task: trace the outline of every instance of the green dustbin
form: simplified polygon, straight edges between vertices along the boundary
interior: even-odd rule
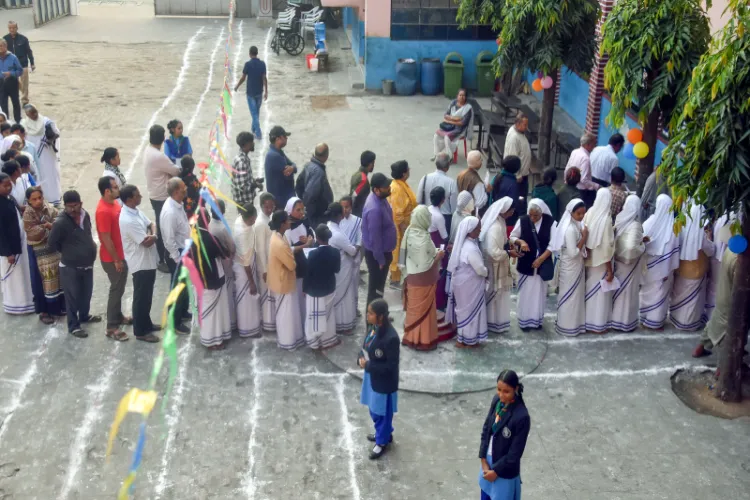
[[[494,54],[488,51],[482,51],[477,56],[475,61],[477,70],[477,82],[478,96],[487,97],[491,97],[494,89],[495,77],[493,65]]]
[[[464,64],[462,56],[456,52],[451,52],[445,56],[443,67],[444,71],[444,95],[449,98],[454,99],[462,85],[462,81]]]

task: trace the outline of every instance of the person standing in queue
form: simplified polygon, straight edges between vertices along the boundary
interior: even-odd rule
[[[530,417],[522,396],[524,388],[515,372],[511,370],[503,370],[497,378],[497,392],[492,401],[482,429],[479,456],[481,463],[479,478],[479,485],[481,489],[481,500],[521,500],[520,462],[524,452],[530,429]]]
[[[369,328],[357,363],[364,371],[360,403],[368,406],[376,432],[367,436],[368,441],[376,443],[368,456],[372,460],[376,460],[384,454],[393,440],[393,416],[398,410],[398,394],[400,347],[400,339],[388,316],[389,308],[388,303],[382,299],[376,299],[369,304],[367,311],[367,321]]]
[[[274,195],[277,207],[284,207],[289,199],[295,195],[295,185],[294,176],[297,172],[297,166],[286,155],[283,150],[291,133],[286,131],[283,127],[278,126],[274,126],[269,133],[270,144],[269,149],[266,155],[264,168],[267,191]]]
[[[372,192],[368,197],[363,210],[362,223],[362,241],[365,251],[365,259],[369,275],[368,286],[367,304],[378,298],[382,298],[389,267],[393,259],[393,251],[396,247],[397,235],[391,207],[387,199],[391,193],[391,180],[382,173],[374,173],[371,182]]]

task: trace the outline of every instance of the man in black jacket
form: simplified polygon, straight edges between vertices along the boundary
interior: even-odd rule
[[[33,72],[35,69],[34,56],[28,38],[18,32],[18,24],[14,21],[8,21],[8,28],[9,33],[4,36],[8,46],[8,50],[17,57],[23,69],[23,74],[19,79],[21,99],[23,105],[28,104],[29,100],[28,92],[29,74],[29,66]]]
[[[53,224],[48,241],[48,249],[61,253],[60,277],[65,296],[68,328],[69,333],[79,338],[85,338],[89,335],[81,328],[81,323],[96,323],[102,321],[102,317],[90,314],[90,304],[93,288],[93,267],[97,254],[97,246],[92,237],[91,220],[89,214],[83,209],[80,194],[72,189],[63,194],[64,211]]]
[[[314,155],[306,165],[302,173],[298,182],[303,183],[304,189],[297,193],[304,203],[309,221],[314,226],[326,223],[327,219],[325,213],[328,208],[329,204],[333,202],[333,193],[327,176],[325,164],[329,156],[329,149],[326,143],[321,143],[315,147]]]

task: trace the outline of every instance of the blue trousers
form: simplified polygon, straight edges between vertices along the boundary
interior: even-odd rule
[[[263,99],[263,95],[253,96],[247,95],[247,100],[249,109],[252,119],[252,132],[259,141],[261,138],[261,132],[259,114]]]
[[[486,492],[480,490],[481,495],[480,500],[491,500],[491,497],[485,493]]]
[[[377,415],[370,411],[371,417],[374,423],[375,430],[376,444],[382,447],[390,443],[392,434],[394,430],[392,426],[393,418],[393,409],[391,397],[389,395],[387,402],[385,415]]]

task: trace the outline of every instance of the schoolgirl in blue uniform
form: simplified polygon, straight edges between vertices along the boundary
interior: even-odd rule
[[[503,370],[497,378],[497,393],[493,399],[482,430],[479,457],[481,461],[481,469],[479,475],[479,483],[481,490],[481,500],[521,500],[520,462],[525,448],[530,428],[530,417],[522,397],[523,386],[519,381],[518,375],[512,370]]]

